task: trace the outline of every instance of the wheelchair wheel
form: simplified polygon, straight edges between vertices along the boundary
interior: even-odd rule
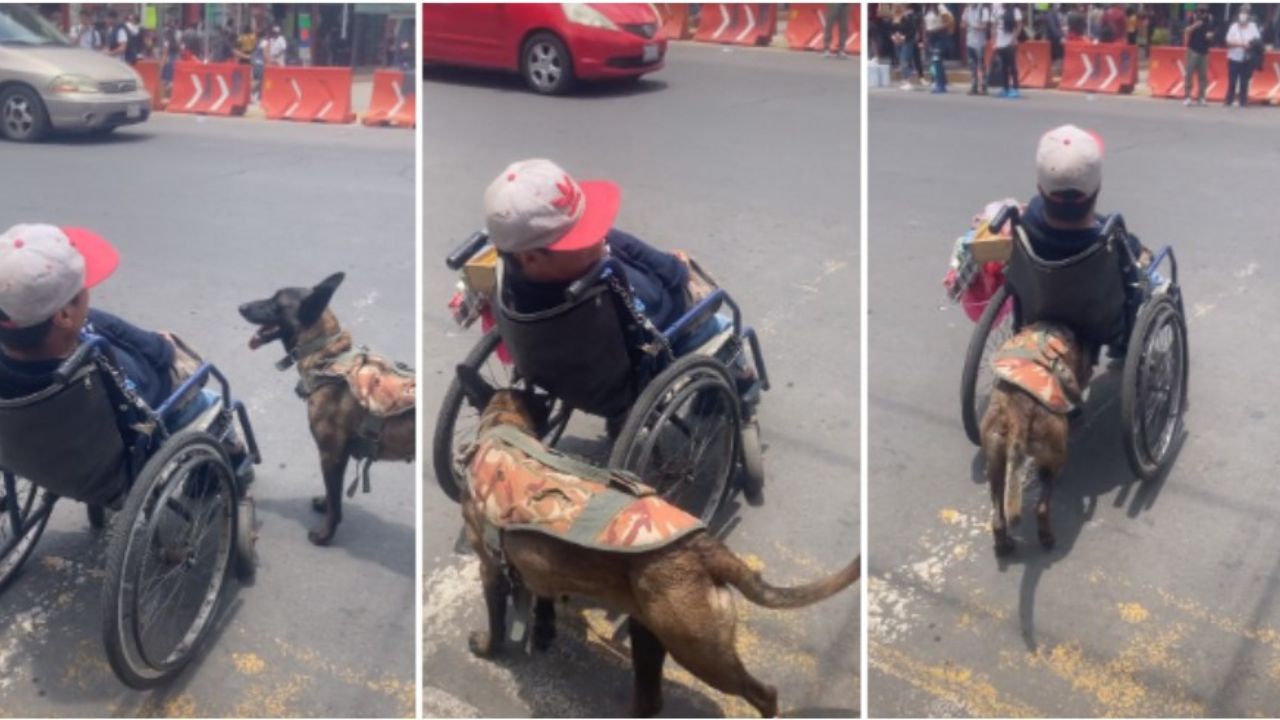
[[[172,678],[192,659],[215,619],[233,560],[237,518],[237,493],[231,464],[218,440],[200,430],[187,430],[171,436],[142,469],[129,493],[123,510],[115,520],[108,545],[103,600],[104,640],[110,665],[123,683],[138,690],[153,687]]]
[[[615,443],[609,459],[609,467],[631,471],[670,502],[709,524],[725,498],[738,458],[741,427],[739,400],[735,386],[723,364],[711,357],[690,355],[678,359],[649,383],[635,403]]]
[[[1140,479],[1150,480],[1158,476],[1166,469],[1183,426],[1183,414],[1186,409],[1188,372],[1188,352],[1185,320],[1174,301],[1165,295],[1149,301],[1141,307],[1130,338],[1121,387],[1121,408],[1126,452],[1133,470]]]
[[[762,446],[760,438],[760,429],[758,420],[754,420],[743,425],[741,435],[742,475],[741,482],[744,496],[751,505],[759,505],[763,503],[763,491],[765,476]]]
[[[465,469],[457,459],[461,455],[459,451],[474,441],[481,413],[468,404],[456,376],[450,383],[437,417],[432,444],[433,466],[438,484],[449,499],[459,503],[465,478]],[[463,364],[476,370],[495,388],[509,387],[515,382],[514,368],[501,361],[496,352],[500,342],[500,337],[496,328],[486,333],[477,343],[464,360]],[[568,422],[572,410],[563,403],[546,396],[546,401],[553,404],[543,442],[551,447],[558,441]]]
[[[238,580],[246,584],[251,584],[255,577],[258,564],[258,556],[256,550],[257,531],[256,520],[256,506],[252,495],[245,494],[237,503],[237,511],[235,546],[235,572]]]
[[[963,425],[967,436],[973,444],[980,445],[980,425],[994,387],[994,375],[991,369],[991,358],[1001,345],[1013,335],[1016,324],[1014,301],[1010,296],[1007,286],[1001,286],[990,299],[971,335],[961,379],[961,405]]]
[[[30,481],[6,472],[3,476],[3,483],[0,487],[0,591],[4,590],[14,579],[33,551],[48,522],[56,498],[52,494]]]

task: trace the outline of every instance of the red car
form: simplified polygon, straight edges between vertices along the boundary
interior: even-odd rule
[[[567,3],[563,4],[443,4],[424,3],[422,48],[424,62],[489,68],[520,72],[534,91],[547,94],[565,93],[578,80],[637,78],[663,68],[667,44],[658,16],[650,4]]]

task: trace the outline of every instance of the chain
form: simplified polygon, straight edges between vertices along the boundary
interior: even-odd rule
[[[654,325],[651,320],[636,308],[631,292],[622,282],[615,272],[609,275],[606,281],[611,289],[618,295],[634,323],[639,327],[643,329],[653,338],[650,342],[642,344],[641,349],[649,355],[661,355],[669,362],[674,360],[674,353],[666,338]]]

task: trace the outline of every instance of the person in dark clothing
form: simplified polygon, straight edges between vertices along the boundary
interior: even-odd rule
[[[1184,31],[1184,44],[1186,48],[1184,85],[1184,105],[1191,106],[1192,100],[1193,77],[1198,79],[1199,85],[1197,103],[1202,106],[1206,105],[1207,79],[1207,68],[1209,53],[1214,37],[1212,19],[1207,10],[1202,8],[1195,13],[1193,20]]]

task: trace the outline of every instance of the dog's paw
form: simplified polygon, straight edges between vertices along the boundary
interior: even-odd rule
[[[333,538],[334,532],[330,529],[326,529],[320,530],[312,530],[308,532],[308,538],[314,545],[323,547],[329,545]]]
[[[475,656],[486,659],[492,659],[498,655],[499,647],[493,640],[490,634],[486,631],[474,631],[469,634],[468,641],[469,648]]]
[[[1055,537],[1053,533],[1048,531],[1038,531],[1038,538],[1041,545],[1046,549],[1052,549],[1055,545]]]
[[[556,631],[554,622],[548,623],[536,623],[534,629],[532,639],[532,646],[536,651],[543,652],[549,650],[556,636]]]
[[[661,711],[663,707],[663,702],[661,696],[651,700],[647,699],[643,700],[638,698],[633,702],[631,709],[630,716],[638,718],[647,718],[657,716]]]
[[[1014,554],[1016,547],[1015,543],[1007,536],[996,538],[994,544],[994,552],[997,557],[1007,557]]]
[[[317,496],[313,496],[311,500],[311,507],[315,512],[322,513],[327,513],[328,509],[328,504],[327,497],[323,495],[319,495]]]

